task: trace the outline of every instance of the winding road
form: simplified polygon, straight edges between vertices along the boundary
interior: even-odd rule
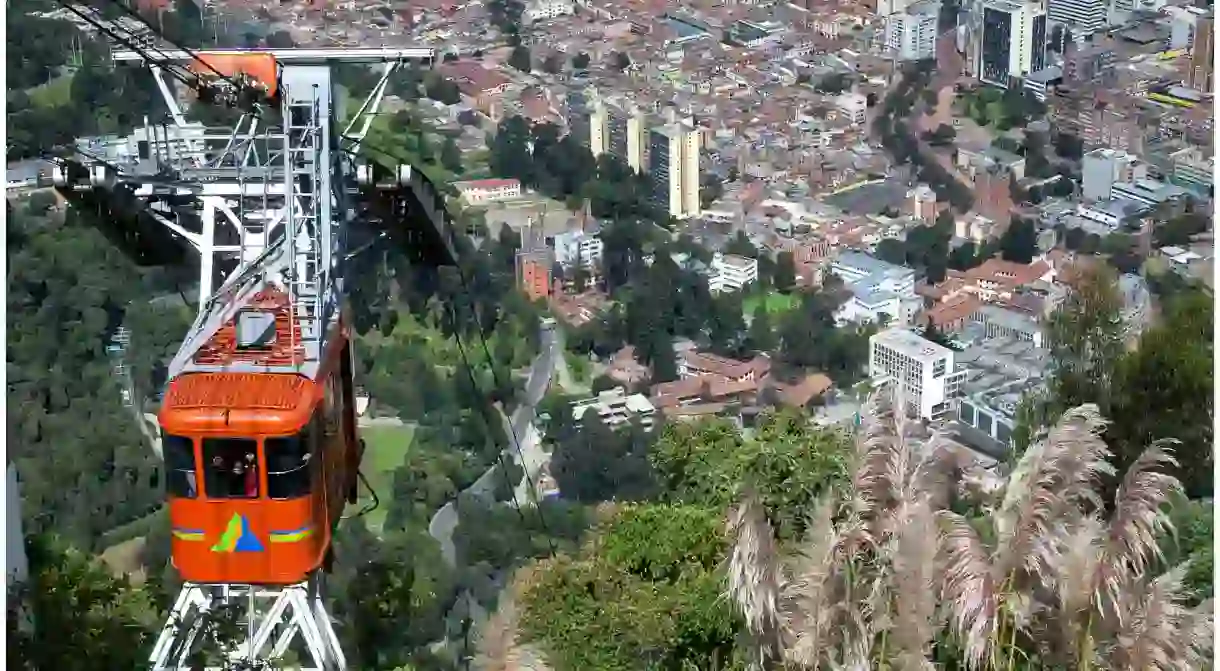
[[[513,443],[504,451],[525,471],[522,481],[514,490],[517,501],[529,501],[529,483],[533,482],[549,456],[541,448],[541,435],[534,423],[536,407],[549,388],[557,357],[562,354],[554,324],[544,324],[541,331],[541,351],[531,364],[522,400],[510,419],[500,412],[501,420],[505,422],[505,429]],[[429,524],[429,534],[439,542],[445,561],[452,567],[456,567],[456,553],[453,541],[453,534],[459,522],[455,498],[435,513]],[[461,493],[488,498],[494,489],[496,465],[494,464]]]

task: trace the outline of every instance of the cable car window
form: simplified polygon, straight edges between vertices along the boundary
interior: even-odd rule
[[[268,472],[268,496],[273,499],[290,499],[310,495],[312,474],[311,464],[312,456],[312,444],[317,438],[316,422],[311,422],[298,435],[286,437],[266,438],[264,443]]]
[[[257,498],[259,494],[259,484],[257,450],[257,443],[254,439],[234,438],[204,438],[203,443],[203,455],[205,474],[205,489],[207,498],[212,499],[239,498]]]
[[[194,445],[191,438],[169,434],[162,432],[162,449],[167,471],[166,485],[168,496],[183,498],[196,498],[198,494],[197,469],[194,451]]]

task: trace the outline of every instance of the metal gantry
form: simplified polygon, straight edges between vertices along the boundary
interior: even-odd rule
[[[194,361],[197,350],[270,284],[289,295],[304,356],[297,373],[315,378],[327,339],[337,323],[344,294],[345,260],[352,255],[347,239],[350,225],[362,210],[371,210],[386,219],[403,214],[404,206],[430,217],[434,231],[444,228],[444,207],[435,188],[409,166],[400,166],[381,191],[410,192],[411,206],[394,197],[371,204],[365,201],[378,190],[375,168],[354,156],[378,111],[390,76],[402,62],[432,60],[432,49],[267,49],[276,62],[277,90],[272,103],[243,110],[233,127],[215,128],[187,121],[178,95],[166,80],[167,71],[210,55],[248,53],[215,51],[157,51],[157,62],[138,52],[115,52],[115,62],[142,62],[149,67],[165,102],[168,123],[145,122],[130,135],[77,145],[72,156],[58,161],[52,179],[62,192],[133,203],[165,232],[198,252],[198,316],[170,367],[170,375],[209,368]],[[239,635],[223,644],[227,667],[274,668],[290,648],[301,659],[301,669],[343,670],[346,664],[321,593],[322,576],[316,575],[304,584],[279,586],[185,584],[153,651],[152,669],[194,669],[210,618],[220,611],[236,613]],[[382,64],[382,77],[344,129],[338,130],[333,63]],[[442,235],[450,252],[453,241]]]

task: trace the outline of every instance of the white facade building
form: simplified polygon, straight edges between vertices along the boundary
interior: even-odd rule
[[[709,290],[713,293],[738,291],[748,284],[758,281],[758,263],[756,259],[728,254],[715,253],[711,264],[708,281]]]
[[[887,53],[899,61],[915,61],[935,58],[935,43],[938,31],[938,18],[941,7],[939,0],[921,0],[910,5],[904,11],[885,16],[885,41]]]
[[[523,192],[519,179],[484,179],[458,182],[454,184],[465,204],[475,206],[519,198]]]
[[[832,264],[831,271],[840,277],[851,291],[852,295],[835,314],[836,321],[841,324],[849,322],[860,323],[869,322],[896,325],[908,323],[910,315],[904,305],[915,297],[915,270],[906,267],[894,265],[859,252],[843,252]]]
[[[531,22],[551,19],[575,13],[575,3],[571,0],[537,0],[528,5],[524,12],[525,18]]]
[[[571,406],[573,420],[579,424],[589,411],[596,413],[604,424],[612,429],[627,425],[633,420],[637,420],[646,431],[651,431],[655,422],[655,408],[646,396],[639,394],[627,395],[623,386],[600,392],[597,397],[573,402]]]
[[[1021,78],[1046,67],[1046,48],[1047,40],[1045,3],[1034,0],[1013,1],[1009,0],[984,0],[982,4],[980,28],[975,42],[977,78],[983,82],[1008,88],[1013,78]]]
[[[1081,186],[1083,199],[1092,201],[1107,200],[1111,198],[1111,192],[1115,183],[1140,181],[1147,178],[1147,166],[1141,163],[1137,157],[1126,152],[1105,148],[1099,148],[1085,154],[1082,158]]]
[[[567,269],[578,265],[590,270],[601,262],[604,245],[598,236],[584,231],[571,231],[555,235],[554,244],[555,260]]]
[[[923,419],[936,420],[945,417],[950,409],[951,401],[957,394],[966,375],[966,371],[955,371],[954,351],[925,339],[913,332],[902,328],[893,328],[870,336],[869,375],[875,381],[891,380],[900,387],[909,409]]]
[[[840,95],[835,99],[836,106],[841,110],[854,125],[863,125],[867,119],[867,99],[865,95],[857,93],[848,92]]]

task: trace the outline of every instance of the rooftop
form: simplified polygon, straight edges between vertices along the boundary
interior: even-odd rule
[[[929,361],[951,356],[953,351],[943,346],[928,340],[914,332],[903,328],[892,328],[873,335],[869,340],[875,343],[900,352],[915,359]]]
[[[899,274],[914,273],[913,269],[892,264],[865,253],[852,251],[844,251],[835,259],[834,263],[869,275],[880,274]]]

